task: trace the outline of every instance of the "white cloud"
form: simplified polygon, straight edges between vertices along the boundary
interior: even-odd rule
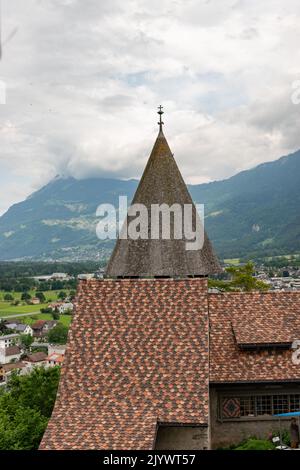
[[[138,177],[143,170],[157,131],[155,109],[161,102],[165,107],[166,134],[184,176],[189,182],[201,182],[223,178],[262,162],[274,159],[300,147],[300,107],[291,104],[292,82],[299,79],[300,3],[296,0],[245,1],[241,0],[126,0],[84,0],[3,0],[3,37],[6,41],[3,47],[0,76],[7,83],[7,105],[0,105],[1,179],[7,183],[0,186],[0,212],[42,185],[57,174],[70,175],[80,178],[97,175],[123,177]]]

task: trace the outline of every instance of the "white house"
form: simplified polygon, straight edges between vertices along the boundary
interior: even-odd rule
[[[33,336],[33,330],[30,325],[24,324],[19,324],[16,329],[16,330],[18,333],[28,335]]]
[[[25,324],[16,322],[11,322],[13,323],[7,323],[6,326],[7,329],[13,330],[20,334],[30,335],[33,336],[33,331],[30,325]]]
[[[11,346],[4,348],[0,348],[0,364],[7,364],[15,361],[19,361],[22,354],[22,352],[19,346]]]
[[[15,344],[19,343],[19,335],[17,334],[10,334],[6,335],[0,336],[0,347],[1,349],[9,347]]]
[[[24,358],[23,361],[26,365],[28,371],[29,371],[35,367],[38,366],[43,366],[47,365],[47,354],[43,352],[36,352],[34,353],[33,353]]]
[[[13,363],[0,365],[0,385],[5,385],[7,382],[13,371],[18,371],[21,375],[25,375],[27,372],[26,365],[22,362],[15,362],[17,363]]]
[[[85,274],[78,274],[77,278],[80,280],[89,280],[93,278],[94,278],[95,274],[93,273],[87,273]]]
[[[53,344],[49,344],[48,349],[48,354],[47,363],[48,367],[53,367],[57,365],[62,365],[64,361],[64,358],[66,346],[64,345]]]
[[[58,310],[60,314],[63,314],[68,311],[72,311],[73,309],[73,303],[69,302],[66,302],[58,306]]]
[[[51,275],[51,279],[56,280],[67,280],[71,278],[71,276],[70,276],[66,273],[54,273]]]
[[[49,356],[55,353],[65,355],[66,345],[53,344],[49,344],[48,349],[48,354]]]
[[[64,354],[54,353],[50,355],[49,355],[47,359],[47,363],[48,367],[53,367],[59,365],[61,366],[63,364],[64,360]]]

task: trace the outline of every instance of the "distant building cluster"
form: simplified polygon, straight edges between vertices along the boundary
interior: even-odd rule
[[[54,273],[46,275],[34,276],[31,278],[38,282],[55,281],[67,281],[75,279],[75,277],[70,275],[66,273]],[[77,275],[77,279],[82,280],[86,280],[94,278],[94,277],[99,278],[103,277],[104,269],[101,268],[100,267],[96,273],[87,273],[79,274]]]
[[[257,270],[256,278],[261,280],[270,285],[270,290],[281,291],[296,291],[300,290],[300,269],[292,267],[287,267],[272,273],[274,275],[270,275],[268,270],[262,267]]]
[[[54,302],[49,304],[48,307],[50,309],[54,312],[54,311],[59,313],[60,314],[65,314],[73,311],[73,303],[68,301],[69,302]]]
[[[66,273],[53,273],[53,274],[36,276],[31,277],[38,282],[51,281],[67,281],[73,279],[74,279],[74,277],[69,275]]]
[[[65,349],[65,345],[54,345],[42,342],[50,330],[56,326],[58,322],[54,321],[39,320],[31,325],[21,323],[14,321],[4,323],[8,330],[15,331],[12,333],[0,336],[0,386],[6,384],[13,372],[17,372],[23,375],[30,373],[36,366],[52,367],[63,364]],[[31,336],[35,339],[30,349],[42,349],[35,352],[29,352],[22,346],[21,337],[22,334]]]

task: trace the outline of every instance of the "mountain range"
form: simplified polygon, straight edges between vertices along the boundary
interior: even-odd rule
[[[194,201],[205,205],[205,227],[220,258],[252,258],[300,253],[300,150],[292,154],[271,162],[262,164],[252,169],[241,172],[228,179],[199,185],[189,185],[188,187]],[[8,211],[0,217],[0,260],[33,259],[48,260],[61,259],[59,260],[106,259],[112,250],[114,242],[109,240],[101,241],[96,236],[95,227],[99,220],[96,216],[96,209],[100,203],[109,203],[118,206],[118,195],[127,195],[130,202],[138,185],[138,180],[128,180],[97,178],[81,180],[57,177],[25,200],[10,207]]]

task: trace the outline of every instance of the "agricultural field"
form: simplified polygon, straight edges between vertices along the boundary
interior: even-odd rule
[[[224,259],[224,263],[227,264],[235,266],[238,266],[240,263],[240,259],[238,258],[233,258],[231,259]]]
[[[63,291],[64,292],[65,292],[67,296],[70,292],[70,290],[64,289],[60,290],[55,290],[43,291],[43,293],[46,299],[51,302],[56,301],[58,297],[59,292]],[[21,298],[22,292],[5,292],[0,290],[0,302],[2,302],[5,294],[10,294],[13,296],[15,300],[20,300]],[[31,290],[27,292],[29,293],[31,297],[35,296],[37,291],[35,290]]]
[[[9,303],[5,302],[0,302],[0,317],[12,316],[23,314],[27,314],[29,315],[40,311],[41,308],[45,308],[49,304],[29,305],[23,305],[13,306]]]
[[[48,305],[50,303],[58,300],[58,295],[61,291],[60,290],[54,291],[52,290],[43,292],[47,302],[36,305],[27,304],[23,301],[18,305],[12,305],[12,301],[5,301],[4,298],[5,294],[11,294],[15,300],[19,300],[20,301],[22,293],[20,292],[8,292],[0,291],[0,318],[2,317],[11,316],[12,318],[16,315],[35,314],[39,313],[41,308],[46,308]],[[33,298],[36,294],[36,291],[32,290],[28,292]],[[62,290],[67,295],[71,292],[68,290]]]
[[[34,323],[35,321],[40,320],[51,320],[53,319],[51,314],[37,314],[39,315],[35,315],[32,317],[28,316],[23,318],[23,322],[30,325]],[[60,317],[58,321],[68,327],[69,327],[70,324],[72,319],[72,315],[60,315]]]

